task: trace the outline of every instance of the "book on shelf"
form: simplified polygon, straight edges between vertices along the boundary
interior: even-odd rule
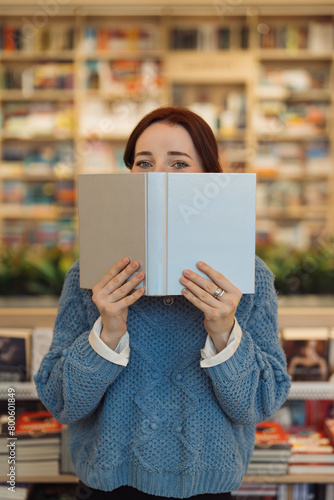
[[[4,118],[3,123],[3,131],[10,136],[17,137],[26,138],[37,136],[46,137],[53,136],[68,140],[68,137],[73,131],[74,124],[73,120],[74,114],[72,102],[21,102],[13,101],[15,102],[6,103],[3,107]]]
[[[288,436],[283,427],[278,421],[264,421],[256,426],[255,441],[254,448],[247,471],[248,474],[258,474],[277,475],[286,474],[288,466],[288,459],[291,454],[291,448],[288,442]]]
[[[29,490],[30,490],[29,485],[25,484],[16,483],[15,486],[15,500],[28,500]],[[1,500],[12,500],[13,496],[13,490],[9,490],[8,484],[4,485],[5,484],[0,484],[0,496]]]
[[[288,473],[293,474],[334,474],[334,449],[324,431],[323,427],[319,428],[311,426],[293,426],[287,429],[287,430],[292,451],[292,455],[289,459]]]
[[[169,45],[172,50],[201,50],[205,51],[216,50],[221,50],[223,51],[232,49],[248,49],[249,45],[249,31],[248,27],[243,25],[236,27],[233,29],[227,26],[216,27],[205,24],[195,27],[179,27],[173,28],[170,32],[170,41]]]
[[[34,447],[36,449],[32,452],[37,455],[39,446],[44,447],[43,454],[49,446],[50,453],[54,451],[55,445],[59,445],[61,432],[65,425],[59,423],[48,411],[43,410],[41,411],[26,411],[19,413],[17,417],[14,436],[22,449],[22,454],[27,454],[28,449],[33,450]],[[8,415],[2,415],[0,419],[1,426],[0,433],[0,440],[2,447],[9,438],[7,426],[8,424]]]
[[[254,451],[267,451],[273,450],[275,454],[278,449],[290,451],[290,446],[288,442],[288,435],[281,424],[275,421],[264,421],[256,425],[255,440],[255,447]]]
[[[264,25],[260,30],[260,39],[259,41],[261,49],[284,49],[288,51],[307,50],[314,52],[329,52],[333,50],[333,39],[334,41],[333,30],[334,26],[333,23],[312,21],[305,26],[291,24],[283,25],[271,25],[273,26]]]
[[[330,366],[329,355],[330,344],[333,341],[331,329],[324,327],[290,327],[282,330],[282,336],[283,348],[287,357],[288,371],[294,381],[327,381],[334,367]]]
[[[322,474],[334,475],[334,464],[321,463],[295,464],[295,463],[288,466],[288,474],[313,474],[315,475]]]
[[[31,341],[32,329],[28,328],[0,328],[0,382],[22,382],[30,380],[31,354]]]
[[[161,101],[159,97],[151,96],[147,96],[141,100],[134,100],[130,96],[123,100],[114,100],[111,105],[97,97],[92,97],[85,99],[81,106],[78,122],[79,133],[87,139],[91,139],[83,157],[88,154],[91,147],[96,141],[110,137],[115,138],[119,138],[125,141],[137,123],[144,115],[161,106]]]
[[[293,453],[289,458],[289,464],[296,464],[300,465],[305,464],[330,464],[334,465],[334,453],[329,454],[321,453]]]
[[[36,477],[36,474],[38,477],[49,476],[57,476],[59,473],[59,457],[56,459],[46,459],[36,460],[32,458],[26,460],[22,460],[18,459],[15,464],[15,473],[18,480],[23,476],[32,476]],[[7,456],[2,457],[0,454],[0,467],[2,471],[9,471],[8,458]]]
[[[64,426],[56,421],[52,415],[46,411],[39,411],[35,412],[23,412],[18,415],[16,423],[15,433],[12,439],[8,437],[7,424],[2,424],[0,441],[1,445],[0,462],[0,466],[2,471],[9,467],[8,458],[8,444],[15,449],[15,471],[18,479],[25,474],[29,476],[38,474],[38,476],[51,475],[57,475],[59,470],[61,431]]]
[[[26,68],[4,67],[0,77],[0,88],[7,90],[22,90],[22,98],[30,95],[39,90],[72,90],[74,86],[74,70],[73,63],[66,63],[46,62],[31,64]]]
[[[269,98],[285,98],[298,97],[300,92],[308,92],[311,101],[314,94],[309,91],[324,90],[329,90],[329,80],[330,82],[329,66],[323,67],[314,66],[299,68],[289,68],[291,67],[282,68],[279,66],[272,67],[272,65],[269,66],[265,63],[261,63],[259,81],[258,97],[262,99]],[[324,100],[330,100],[329,94]]]
[[[61,429],[63,428],[63,424],[61,424],[47,411],[37,411],[35,412],[24,412],[19,414],[17,418],[16,425],[15,434],[18,435],[28,434],[34,436],[39,437],[40,435],[60,433]]]
[[[289,24],[285,25],[265,25],[260,29],[259,42],[261,49],[274,49],[297,50],[302,50],[306,48],[308,35],[306,26],[297,26]]]
[[[312,426],[292,426],[287,429],[288,435],[288,440],[292,451],[292,455],[299,454],[334,454],[334,448],[323,430]]]
[[[30,177],[46,177],[50,176],[56,179],[60,179],[73,176],[74,172],[74,153],[73,144],[69,142],[62,142],[51,147],[48,145],[29,145],[24,149],[19,157],[21,161],[21,168],[20,173]],[[4,149],[4,155],[10,160],[11,160],[11,156],[5,144]],[[8,161],[7,166],[8,174],[10,174],[11,161]]]
[[[310,51],[315,52],[320,52],[333,51],[334,45],[334,23],[324,22],[310,21],[308,28],[308,42],[307,47]]]
[[[176,50],[194,50],[199,48],[200,38],[200,33],[198,29],[194,28],[173,28],[170,33],[170,45],[171,49]]]
[[[332,162],[330,150],[329,143],[328,141],[316,140],[318,141],[311,141],[306,145],[305,150],[306,157],[305,161],[306,173],[309,177],[322,175],[329,176],[332,170]]]
[[[27,246],[37,244],[52,246],[57,246],[65,251],[73,249],[76,243],[76,232],[75,221],[71,218],[57,218],[57,220],[51,221],[40,221],[37,219],[33,221],[19,220],[4,220],[2,228],[2,240],[6,245],[18,244]]]
[[[291,454],[291,448],[288,442],[288,436],[283,427],[278,421],[264,421],[256,426],[255,441],[254,447],[247,472],[249,474],[266,474],[270,475],[283,474],[287,473],[288,459]]]
[[[324,431],[327,437],[329,438],[330,442],[333,446],[334,448],[334,418],[326,418],[324,421]]]
[[[334,484],[310,483],[299,483],[291,485],[290,490],[290,495],[286,494],[283,498],[278,497],[277,500],[287,500],[291,498],[297,500],[333,500],[334,496]]]
[[[185,173],[131,173],[125,174],[78,175],[79,214],[79,243],[81,288],[92,288],[120,258],[127,256],[140,262],[140,267],[146,274],[144,284],[147,295],[180,295],[183,288],[179,281],[184,269],[190,268],[204,276],[197,268],[196,263],[201,260],[223,274],[244,293],[254,293],[255,237],[255,202],[256,174]],[[96,249],[96,240],[100,242]]]
[[[86,88],[91,89],[100,89],[102,93],[119,96],[129,94],[132,96],[144,94],[146,96],[150,93],[157,93],[161,88],[162,81],[161,78],[161,62],[157,60],[120,59],[113,61],[86,61],[85,72]]]
[[[262,500],[277,500],[278,491],[280,486],[276,484],[261,484],[243,483],[238,489],[232,492],[232,498],[239,500],[239,498],[243,500],[256,500],[260,498]]]
[[[250,462],[247,469],[247,474],[250,475],[271,475],[269,476],[283,475],[287,474],[288,468],[288,464],[286,461],[282,462],[276,461],[278,462],[269,462],[266,460],[262,462]]]
[[[50,51],[72,50],[74,45],[74,29],[72,26],[60,25],[50,25],[49,22],[47,27],[39,27],[32,21],[25,17],[25,22],[17,26],[14,24],[7,24],[0,26],[0,48],[7,52],[26,51],[26,52],[39,51],[45,52]]]
[[[119,51],[143,51],[157,49],[159,44],[158,31],[154,25],[142,25],[111,27],[98,27],[90,25],[85,27],[82,45],[83,52],[106,51],[116,52]]]
[[[32,379],[38,371],[42,360],[49,350],[52,341],[53,335],[53,328],[45,328],[39,327],[33,329],[32,336],[32,353],[31,376]]]
[[[321,138],[326,135],[327,122],[329,117],[328,112],[329,109],[328,104],[318,103],[311,104],[306,102],[291,103],[280,100],[267,100],[258,102],[254,113],[253,122],[254,128],[260,131],[259,138],[261,141],[261,131],[267,132],[270,131],[270,136],[276,136],[285,135],[292,138],[304,137],[308,137],[313,140],[315,136]]]
[[[334,415],[334,400],[307,399],[306,399],[304,402],[305,406],[305,425],[320,428],[324,426],[324,421],[327,419],[331,419]]]

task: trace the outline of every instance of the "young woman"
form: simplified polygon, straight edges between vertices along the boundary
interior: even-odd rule
[[[256,423],[263,421],[282,405],[288,393],[291,378],[286,373],[285,356],[279,344],[277,328],[277,301],[272,273],[258,257],[255,263],[256,271],[255,294],[244,295],[221,274],[204,262],[198,262],[198,267],[209,279],[202,278],[194,269],[185,269],[180,279],[184,287],[182,295],[170,297],[145,297],[143,288],[135,289],[144,276],[139,269],[139,263],[123,256],[91,291],[79,288],[79,262],[75,263],[67,274],[59,304],[52,345],[35,378],[40,399],[56,418],[69,426],[71,456],[80,481],[77,493],[77,499],[117,499],[127,495],[132,498],[156,496],[183,498],[219,494],[220,499],[229,498],[231,490],[236,490],[244,477],[253,448]],[[132,172],[221,172],[216,141],[208,125],[197,115],[185,109],[160,108],[145,116],[130,135],[124,155],[125,163]]]

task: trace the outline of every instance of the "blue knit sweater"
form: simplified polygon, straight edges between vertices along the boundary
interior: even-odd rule
[[[107,491],[123,485],[130,485],[150,494],[183,498],[204,493],[215,493],[237,489],[245,474],[254,444],[255,424],[268,418],[285,401],[290,385],[290,378],[286,373],[285,356],[279,344],[277,329],[277,300],[271,272],[260,259],[256,258],[256,293],[243,296],[237,310],[236,317],[243,332],[241,341],[235,353],[225,362],[209,368],[200,368],[201,351],[207,335],[203,325],[203,314],[182,296],[175,296],[173,306],[164,305],[163,297],[143,297],[130,308],[127,322],[130,339],[130,360],[126,367],[114,364],[97,354],[87,339],[99,312],[91,299],[91,291],[79,288],[79,265],[77,261],[68,273],[60,300],[53,341],[49,352],[44,358],[35,379],[40,398],[47,408],[60,422],[69,424],[70,452],[78,477],[88,486]]]

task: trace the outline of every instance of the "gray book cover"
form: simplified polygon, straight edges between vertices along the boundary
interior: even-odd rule
[[[86,174],[78,176],[80,285],[84,288],[93,288],[118,259],[127,256],[140,262],[140,269],[147,273],[143,284],[147,295],[180,295],[183,287],[179,281],[184,269],[188,268],[202,274],[195,265],[200,259],[223,274],[244,293],[254,293],[255,259],[256,174],[184,173],[133,173],[127,174]]]

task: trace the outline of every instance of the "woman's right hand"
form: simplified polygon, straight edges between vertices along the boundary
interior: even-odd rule
[[[128,307],[137,301],[144,294],[144,288],[142,287],[129,294],[143,279],[145,274],[141,272],[129,279],[138,269],[139,265],[138,261],[134,261],[130,263],[129,257],[124,257],[116,263],[92,290],[93,294],[92,299],[99,311],[102,321],[102,325],[101,338],[110,348],[114,350],[122,336],[127,332],[127,323]]]

